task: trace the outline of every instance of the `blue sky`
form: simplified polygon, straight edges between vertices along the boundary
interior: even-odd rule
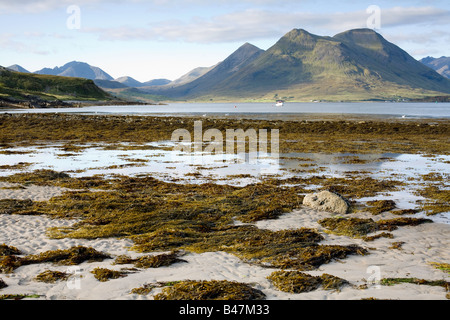
[[[142,82],[158,78],[176,79],[194,68],[201,66],[211,66],[224,59],[245,42],[249,42],[263,49],[267,49],[286,33],[295,28],[301,28],[318,35],[330,36],[354,28],[368,27],[367,21],[378,22],[377,29],[386,39],[400,46],[417,59],[427,56],[450,56],[450,4],[449,0],[396,1],[374,0],[366,1],[276,0],[184,0],[90,0],[0,0],[0,65],[8,66],[16,63],[33,72],[44,67],[60,66],[72,60],[82,61],[101,68],[115,78],[128,75]],[[373,12],[366,11],[371,4],[380,8],[380,20],[373,20]],[[69,10],[70,5],[79,9],[79,15]],[[68,22],[79,22],[79,27],[72,24]]]

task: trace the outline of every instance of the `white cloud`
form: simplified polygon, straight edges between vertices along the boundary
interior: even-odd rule
[[[188,22],[177,20],[163,21],[148,27],[140,27],[124,26],[112,28],[91,28],[83,31],[98,34],[100,40],[148,40],[181,41],[197,43],[212,43],[223,42],[252,41],[258,39],[279,37],[294,28],[302,28],[316,32],[325,32],[329,35],[351,29],[367,27],[367,21],[370,15],[364,10],[351,12],[323,13],[297,12],[289,12],[255,9],[247,9],[247,10],[215,16],[210,18],[195,17]],[[450,11],[431,7],[412,8],[396,7],[381,11],[381,29],[410,25],[433,24],[433,26],[448,25],[450,20]]]
[[[9,33],[2,33],[4,34],[0,34],[0,48],[2,48],[2,50],[15,52],[20,53],[32,53],[40,55],[46,55],[50,53],[49,51],[43,50],[34,45],[33,45],[16,40],[16,35]]]

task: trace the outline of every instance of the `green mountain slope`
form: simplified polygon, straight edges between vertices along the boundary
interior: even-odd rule
[[[16,72],[11,71],[4,68],[0,68],[0,98],[4,98],[20,100],[29,100],[30,96],[49,101],[56,100],[111,100],[112,96],[107,93],[96,86],[92,80],[77,78],[32,74]]]
[[[169,84],[160,88],[141,88],[150,93],[168,96],[173,98],[190,96],[189,97],[202,95],[208,92],[213,92],[219,89],[224,81],[244,68],[250,63],[259,57],[264,51],[251,44],[246,43],[237,50],[222,62],[217,65],[211,70],[202,76],[186,84],[178,86],[172,86]]]
[[[416,60],[399,47],[387,41],[379,34],[369,29],[358,29],[345,32],[332,37],[317,36],[300,29],[294,29],[285,35],[272,47],[249,60],[233,73],[219,72],[210,72],[184,87],[184,92],[177,88],[159,93],[171,97],[201,100],[268,100],[272,101],[276,98],[283,98],[293,101],[326,100],[362,100],[416,98],[450,94],[450,81]]]

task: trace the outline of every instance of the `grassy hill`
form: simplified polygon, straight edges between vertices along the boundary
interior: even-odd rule
[[[417,61],[402,49],[384,39],[381,35],[370,29],[356,29],[341,33],[333,37],[314,35],[302,29],[294,29],[281,38],[276,44],[264,52],[259,52],[233,73],[218,72],[214,74],[214,69],[198,79],[180,88],[168,89],[157,93],[174,98],[203,101],[273,101],[280,98],[290,101],[305,101],[316,100],[339,101],[389,100],[398,99],[417,99],[429,96],[450,95],[450,80],[443,77],[430,68]]]
[[[0,98],[22,101],[27,101],[32,97],[48,101],[63,100],[80,100],[84,101],[109,100],[113,99],[113,97],[95,85],[94,81],[86,79],[34,74],[23,73],[10,71],[4,68],[0,68]]]

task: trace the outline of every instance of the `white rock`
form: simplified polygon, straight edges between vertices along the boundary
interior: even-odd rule
[[[345,214],[348,212],[349,206],[347,202],[344,198],[337,194],[329,191],[322,191],[318,193],[310,194],[306,195],[303,201],[303,204],[317,210],[340,214]]]

